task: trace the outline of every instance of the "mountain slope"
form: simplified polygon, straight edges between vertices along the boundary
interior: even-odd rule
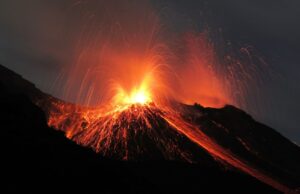
[[[226,170],[227,166],[215,161],[206,150],[198,147],[192,142],[188,141],[185,137],[181,137],[177,140],[173,138],[169,141],[175,141],[182,146],[179,150],[186,150],[193,161],[198,161],[198,164],[189,164],[178,162],[167,162],[160,149],[156,149],[157,143],[151,144],[145,143],[141,144],[146,151],[137,158],[134,152],[131,159],[143,160],[144,162],[131,162],[111,161],[93,153],[89,150],[78,146],[68,140],[59,132],[47,127],[44,113],[30,101],[34,100],[48,98],[55,100],[39,91],[31,84],[7,69],[0,67],[0,73],[1,103],[1,122],[5,131],[5,142],[9,149],[5,152],[5,156],[8,160],[7,164],[10,170],[8,177],[18,177],[22,179],[15,181],[11,180],[9,184],[22,185],[27,183],[28,174],[32,173],[39,177],[43,177],[45,181],[36,178],[31,181],[41,182],[41,186],[50,187],[49,180],[58,180],[53,184],[55,189],[60,185],[66,185],[62,182],[71,184],[75,182],[78,188],[91,192],[96,190],[92,183],[101,185],[101,190],[111,192],[117,192],[113,185],[121,185],[120,190],[139,192],[175,191],[199,192],[199,187],[213,191],[223,191],[252,192],[257,191],[276,192],[253,178],[239,172],[233,168]],[[219,144],[264,172],[273,173],[276,179],[294,189],[299,186],[298,178],[299,174],[299,148],[271,129],[254,121],[251,117],[236,108],[229,106],[219,109],[204,108],[199,105],[191,106],[182,105],[180,113],[185,120],[198,126],[200,130]],[[181,134],[162,134],[160,138],[176,137]],[[173,157],[166,159],[181,159],[175,151]],[[76,190],[76,188],[64,186],[64,189]],[[108,154],[107,157],[119,158]],[[235,185],[243,186],[246,190]],[[28,189],[35,189],[33,185]],[[75,180],[71,176],[76,176]],[[88,176],[88,181],[84,178]],[[273,146],[276,150],[272,150]]]

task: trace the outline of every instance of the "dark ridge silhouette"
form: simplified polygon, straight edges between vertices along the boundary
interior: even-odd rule
[[[64,192],[69,193],[75,192],[88,193],[226,193],[280,193],[280,192],[250,176],[233,168],[228,169],[219,164],[215,163],[208,157],[203,157],[203,162],[196,164],[190,164],[178,161],[168,161],[161,158],[157,160],[133,161],[121,161],[99,155],[95,153],[90,149],[79,146],[65,137],[64,133],[48,127],[45,114],[33,101],[37,99],[46,98],[56,99],[41,92],[32,84],[13,72],[0,65],[0,117],[1,129],[4,134],[1,139],[4,143],[3,164],[3,193],[41,193],[50,192],[60,193]],[[185,112],[186,118],[205,127],[202,130],[224,147],[229,149],[237,155],[252,163],[260,169],[271,174],[278,180],[295,191],[299,187],[300,157],[299,147],[295,145],[272,129],[255,121],[248,115],[235,107],[227,106],[221,109],[204,108],[199,105],[188,106],[188,108],[203,113],[204,117],[198,118]]]

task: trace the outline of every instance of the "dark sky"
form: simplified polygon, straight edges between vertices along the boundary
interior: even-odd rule
[[[189,28],[199,29],[206,24],[212,29],[222,29],[223,39],[231,41],[235,46],[252,45],[257,51],[270,65],[274,76],[261,87],[263,102],[267,102],[268,106],[261,105],[265,110],[263,114],[255,115],[256,106],[246,107],[247,111],[253,114],[255,118],[275,128],[281,133],[295,142],[300,143],[300,130],[298,124],[300,105],[298,101],[300,94],[300,4],[300,0],[291,0],[287,1],[281,0],[211,0],[207,1],[199,0],[151,0],[152,4],[161,15],[163,22],[175,31],[184,31]],[[49,88],[61,66],[72,54],[73,41],[69,36],[70,31],[77,33],[74,24],[82,19],[80,14],[71,6],[87,1],[63,0],[1,0],[0,5],[0,63],[14,70],[33,82],[44,91],[50,92]],[[68,14],[77,17],[68,18]],[[69,31],[64,31],[67,27]]]

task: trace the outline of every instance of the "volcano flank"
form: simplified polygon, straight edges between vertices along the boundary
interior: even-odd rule
[[[300,186],[300,148],[271,128],[256,121],[249,115],[243,111],[233,106],[227,105],[220,109],[203,107],[199,104],[189,105],[173,101],[163,105],[139,96],[133,99],[137,102],[118,106],[112,105],[105,107],[90,108],[65,102],[40,91],[32,84],[13,72],[0,65],[1,121],[6,147],[5,158],[8,171],[5,175],[9,191],[26,190],[39,193],[41,187],[47,187],[55,190],[80,191],[89,193],[98,192],[131,192],[135,193],[156,192],[200,192],[204,189],[208,189],[212,192],[235,192],[252,193],[258,191],[269,193],[283,192],[288,193],[298,193]],[[120,185],[119,189],[113,186]]]

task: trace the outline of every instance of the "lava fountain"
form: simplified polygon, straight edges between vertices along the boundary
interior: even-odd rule
[[[230,94],[232,83],[214,68],[217,61],[213,46],[209,42],[205,33],[198,36],[188,36],[177,51],[169,46],[167,41],[163,41],[160,22],[158,16],[147,6],[136,8],[123,3],[119,4],[126,12],[114,11],[114,4],[107,3],[100,18],[106,18],[101,20],[89,19],[87,23],[82,29],[73,65],[65,69],[57,80],[59,84],[63,82],[63,98],[74,103],[68,103],[55,99],[51,99],[47,106],[42,102],[37,103],[47,110],[48,125],[56,129],[64,131],[67,137],[81,145],[89,147],[104,156],[124,160],[140,160],[161,158],[171,160],[181,160],[196,163],[200,161],[199,156],[203,151],[216,160],[227,166],[231,166],[251,175],[281,190],[285,190],[285,187],[271,178],[266,174],[262,173],[227,149],[219,145],[211,138],[201,131],[201,127],[194,123],[192,119],[185,116],[192,109],[183,103],[199,102],[205,106],[220,107],[227,103],[235,103]],[[201,118],[202,112],[193,111],[193,118]]]
[[[95,108],[91,108],[74,105],[55,100],[51,100],[50,109],[48,113],[48,125],[64,131],[67,137],[72,140],[83,146],[91,147],[96,152],[104,156],[121,160],[154,160],[161,159],[186,161],[193,163],[199,163],[202,159],[198,157],[203,155],[203,150],[217,162],[219,162],[227,167],[233,167],[253,176],[262,181],[282,191],[288,191],[288,188],[250,164],[229,150],[219,145],[214,139],[210,137],[201,130],[201,126],[196,125],[193,121],[202,116],[200,112],[191,109],[189,106],[176,102],[166,104],[160,103],[156,103],[152,97],[154,95],[148,87],[147,82],[143,83],[128,93],[123,88],[119,87],[115,96],[109,105]],[[193,119],[185,117],[192,111]]]

